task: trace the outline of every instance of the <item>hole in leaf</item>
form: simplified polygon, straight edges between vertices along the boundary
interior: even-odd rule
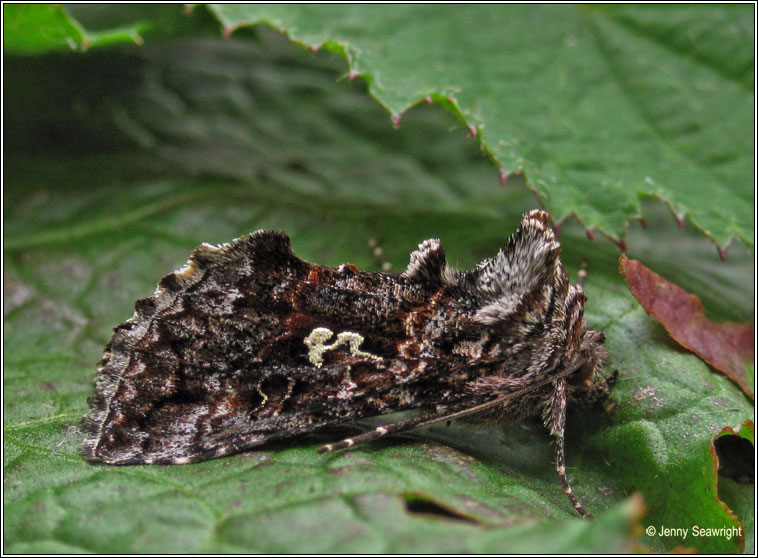
[[[713,443],[719,462],[718,475],[725,477],[730,478],[741,484],[749,484],[753,482],[755,473],[754,450],[753,445],[749,440],[738,435],[730,434],[718,437]]]
[[[422,495],[414,494],[404,494],[406,510],[412,514],[419,514],[429,516],[435,516],[441,519],[463,521],[470,523],[477,523],[475,520],[457,513],[453,510],[444,507]]]

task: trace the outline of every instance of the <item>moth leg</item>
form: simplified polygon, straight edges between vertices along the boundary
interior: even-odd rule
[[[553,396],[545,410],[544,420],[551,433],[555,438],[555,466],[562,484],[563,490],[572,505],[582,517],[589,519],[593,517],[590,513],[586,511],[574,494],[567,477],[566,472],[564,442],[566,415],[566,405],[567,399],[565,378],[560,378],[554,382],[555,390]]]
[[[612,374],[602,380],[600,388],[601,390],[601,397],[603,409],[605,410],[606,414],[611,414],[615,409],[615,402],[610,398],[609,393],[611,389],[618,379],[619,374],[618,370],[614,370]]]

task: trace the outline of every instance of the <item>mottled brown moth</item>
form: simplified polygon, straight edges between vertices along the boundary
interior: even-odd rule
[[[162,278],[153,296],[137,301],[134,316],[116,328],[100,364],[82,451],[88,459],[114,464],[183,464],[232,454],[269,442],[357,419],[408,410],[418,411],[413,417],[322,447],[319,452],[342,449],[393,433],[458,418],[511,422],[538,414],[555,439],[555,465],[567,497],[582,516],[589,516],[572,492],[565,470],[564,437],[567,404],[587,404],[607,395],[610,383],[601,375],[606,356],[603,333],[588,329],[583,316],[586,298],[580,286],[570,284],[559,257],[560,247],[545,211],[530,211],[503,249],[471,271],[461,272],[448,265],[439,239],[425,240],[412,255],[403,274],[362,272],[350,263],[332,269],[305,262],[293,254],[286,234],[261,230],[222,246],[201,245],[183,268]]]

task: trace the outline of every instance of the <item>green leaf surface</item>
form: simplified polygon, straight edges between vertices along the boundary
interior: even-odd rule
[[[367,242],[376,238],[396,270],[405,268],[408,253],[424,238],[440,237],[450,260],[464,269],[495,253],[535,201],[524,181],[515,175],[505,188],[474,140],[438,107],[424,105],[405,114],[401,130],[393,130],[359,81],[339,80],[341,63],[332,56],[295,49],[275,33],[262,32],[256,41],[198,39],[76,55],[7,59],[4,237],[4,549],[5,553],[441,552],[631,552],[641,545],[660,552],[690,546],[704,552],[741,552],[743,539],[639,536],[638,526],[692,527],[753,526],[752,493],[724,482],[736,519],[720,501],[710,440],[726,426],[736,428],[753,415],[753,406],[734,385],[679,348],[633,299],[617,272],[618,249],[606,240],[589,241],[578,223],[569,220],[561,230],[562,257],[572,278],[587,259],[588,323],[604,331],[619,381],[611,394],[616,410],[576,409],[569,414],[567,457],[573,487],[596,521],[579,520],[564,497],[552,463],[552,443],[540,424],[438,426],[335,454],[316,455],[318,445],[357,430],[352,426],[269,445],[228,458],[184,466],[113,467],[86,463],[79,454],[79,420],[87,412],[94,371],[113,327],[131,316],[135,299],[150,295],[159,277],[182,265],[200,242],[220,243],[259,228],[285,230],[301,258],[329,266],[351,261],[363,269],[379,269]],[[628,239],[634,258],[664,262],[672,277],[726,318],[752,316],[752,254],[737,248],[724,264],[695,230],[666,229],[660,203],[647,203],[648,229],[632,228]]]
[[[300,5],[221,5],[210,7],[228,31],[259,23],[273,26],[304,45],[338,52],[348,60],[350,76],[362,75],[374,97],[398,120],[409,108],[427,99],[443,104],[465,122],[506,174],[524,172],[529,186],[557,219],[573,214],[590,230],[597,230],[620,242],[629,219],[642,217],[641,197],[654,196],[664,201],[675,215],[688,219],[722,248],[736,237],[752,247],[754,222],[751,200],[753,196],[753,8],[749,6],[694,6],[460,5]]]
[[[131,23],[95,30],[89,30],[82,26],[63,6],[55,4],[3,4],[3,45],[5,53],[34,54],[51,51],[70,50],[85,50],[91,47],[125,42],[142,43],[140,33],[145,24]]]

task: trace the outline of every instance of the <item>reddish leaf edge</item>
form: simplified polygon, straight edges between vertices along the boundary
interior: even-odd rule
[[[651,270],[639,261],[629,259],[623,253],[619,259],[620,272],[626,281],[631,292],[647,312],[661,323],[672,338],[683,347],[695,354],[711,366],[723,373],[741,388],[744,393],[754,400],[754,393],[752,387],[748,382],[746,367],[754,363],[754,348],[755,332],[753,323],[740,324],[732,322],[712,322],[706,318],[704,306],[697,296],[690,294]]]

